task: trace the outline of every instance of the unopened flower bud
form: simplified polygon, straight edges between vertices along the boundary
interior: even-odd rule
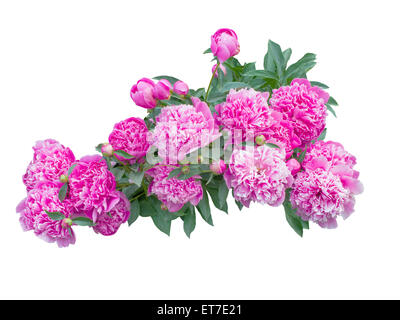
[[[64,175],[61,175],[59,180],[63,183],[67,183],[68,181],[68,176],[63,174]]]
[[[293,176],[300,171],[301,167],[300,163],[297,160],[293,158],[289,160],[286,163],[287,166]]]
[[[189,89],[188,85],[184,82],[182,81],[178,81],[174,84],[173,88],[173,92],[174,92],[179,95],[186,95],[188,93]]]
[[[264,135],[260,135],[256,137],[255,140],[256,144],[260,146],[263,145],[264,145],[266,139],[265,139]]]
[[[190,167],[188,166],[183,166],[181,170],[183,174],[188,174],[190,171]]]
[[[160,207],[162,208],[160,209],[165,211],[169,209],[167,207],[163,202]]]
[[[112,145],[108,143],[107,143],[103,145],[101,149],[103,156],[111,157],[113,154],[113,150],[114,152]]]
[[[222,160],[221,160],[213,162],[210,166],[210,169],[213,173],[218,175],[223,174],[226,170],[226,165],[224,161]]]
[[[171,83],[167,80],[166,79],[162,79],[157,83],[155,84],[154,89],[154,97],[159,100],[166,100],[170,98],[172,87]]]
[[[63,219],[61,223],[62,227],[66,229],[72,226],[73,222],[70,218],[67,218]]]

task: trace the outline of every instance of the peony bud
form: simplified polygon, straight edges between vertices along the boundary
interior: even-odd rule
[[[211,50],[215,57],[216,56],[221,63],[232,57],[236,55],[240,52],[240,47],[236,33],[233,30],[224,28],[226,29],[221,29],[217,30],[215,34],[211,38]]]
[[[108,143],[104,144],[103,145],[101,148],[101,151],[103,155],[103,156],[110,157],[113,155],[113,150],[114,152],[112,145]]]
[[[190,167],[188,166],[183,166],[181,170],[183,174],[188,174],[190,171]]]
[[[265,135],[260,135],[256,137],[255,140],[256,144],[260,146],[263,145],[264,145],[264,144],[266,140],[264,136]]]
[[[186,95],[188,93],[189,89],[188,85],[184,82],[182,81],[178,81],[174,84],[173,89],[173,90],[176,94],[181,95]]]
[[[299,172],[301,168],[301,166],[299,162],[295,159],[293,158],[289,160],[286,163],[287,166],[293,176]]]
[[[132,99],[135,103],[137,105],[144,108],[150,109],[155,107],[157,103],[156,99],[154,97],[154,86],[155,86],[153,81],[147,78],[142,78],[132,87],[131,92],[130,94]]]
[[[60,181],[63,183],[67,183],[68,181],[68,176],[63,174],[63,175],[60,176]]]
[[[215,70],[217,66],[217,64],[214,64],[212,68],[212,74],[214,74],[215,71],[215,73],[215,78],[218,78],[218,75],[219,71],[217,71],[216,73]],[[223,71],[221,72],[225,73],[223,74],[226,75],[226,69],[224,65],[220,64],[219,69]]]
[[[61,226],[65,229],[66,229],[72,226],[73,222],[70,218],[64,218],[61,223]]]
[[[213,162],[210,166],[210,169],[213,173],[218,175],[223,174],[226,170],[226,165],[224,161],[222,160],[221,160]]]
[[[171,83],[167,80],[165,79],[161,79],[154,87],[154,97],[159,100],[166,100],[170,98],[172,87]]]

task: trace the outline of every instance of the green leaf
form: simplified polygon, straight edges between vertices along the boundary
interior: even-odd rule
[[[95,225],[93,221],[90,219],[86,217],[78,217],[73,219],[72,218],[73,223],[80,226],[93,226]]]
[[[321,133],[317,140],[324,140],[326,137],[327,131],[326,127]]]
[[[307,146],[306,146],[300,155],[298,159],[298,162],[301,163],[302,163],[305,157],[307,150]]]
[[[268,46],[268,52],[270,52],[273,59],[277,68],[277,72],[279,79],[282,79],[284,70],[285,68],[285,61],[280,45],[270,40],[269,39]]]
[[[179,167],[175,169],[170,172],[167,179],[170,179],[177,176],[181,173],[181,167]]]
[[[138,186],[141,186],[143,179],[144,175],[144,171],[139,171],[137,172],[130,172],[129,175],[129,179],[131,183],[133,183]]]
[[[196,207],[199,212],[201,216],[206,222],[212,226],[213,226],[213,222],[210,208],[209,201],[209,200],[206,189],[203,188],[203,197],[200,201]]]
[[[334,116],[335,117],[337,118],[336,112],[334,110],[331,106],[327,104],[326,106],[327,110],[331,112]]]
[[[283,204],[285,211],[286,220],[292,228],[298,235],[302,237],[303,235],[303,229],[306,228],[308,229],[308,222],[303,221],[300,217],[295,214],[296,210],[295,208],[294,210],[290,202],[290,191],[288,188],[286,191],[286,196],[285,200]]]
[[[67,195],[68,191],[68,184],[66,183],[60,188],[59,192],[58,197],[61,202],[64,201]]]
[[[330,88],[326,85],[320,82],[316,81],[310,81],[310,84],[313,86],[317,86],[323,89],[328,89]]]
[[[175,82],[180,81],[179,79],[175,78],[176,77],[161,75],[163,76],[158,76],[153,78],[153,79],[158,80],[165,79],[167,80],[173,85]]]
[[[130,185],[122,189],[122,191],[128,199],[132,197],[140,187],[134,184]]]
[[[78,164],[76,163],[72,165],[69,169],[67,175],[69,177],[76,166]]]
[[[149,217],[157,214],[157,212],[154,208],[151,202],[153,198],[152,196],[150,197],[149,197],[139,200],[140,209],[139,212],[140,216],[145,217]]]
[[[235,202],[240,211],[242,210],[243,206],[243,205],[240,201],[236,200],[235,201]]]
[[[263,70],[253,70],[248,72],[242,75],[245,77],[258,77],[266,79],[270,79],[277,80],[276,77],[276,75],[267,71]]]
[[[219,202],[222,206],[227,205],[227,202],[226,202],[228,194],[229,194],[229,190],[224,181],[220,184],[220,186],[218,190],[218,196]]]
[[[138,200],[136,200],[132,202],[130,206],[130,216],[128,220],[128,224],[129,226],[133,224],[136,221],[140,214],[140,205]]]
[[[193,206],[190,206],[186,213],[182,218],[184,222],[184,231],[186,234],[189,239],[191,234],[195,228],[196,224],[196,216],[195,211]]]
[[[99,144],[95,147],[95,148],[97,152],[102,153],[102,149],[103,143]]]
[[[205,54],[212,53],[211,48],[209,48],[207,49],[202,53]]]
[[[221,90],[223,92],[229,91],[231,89],[242,88],[249,87],[249,85],[245,83],[241,82],[228,82],[226,83],[225,83]]]
[[[115,154],[123,158],[127,159],[131,159],[135,156],[133,156],[126,152],[122,150],[115,150],[114,153]]]
[[[277,73],[276,72],[276,66],[272,57],[272,56],[270,52],[267,52],[264,57],[264,70],[273,74]]]
[[[283,53],[284,63],[284,69],[286,69],[287,64],[292,54],[292,52],[291,48],[286,49]]]
[[[271,148],[281,148],[277,145],[272,143],[265,143],[265,145]]]
[[[164,211],[162,212],[158,212],[155,214],[151,216],[153,222],[158,229],[169,236],[170,235],[171,221],[170,213],[168,211]]]
[[[307,75],[306,74],[311,68],[315,66],[316,62],[315,63],[316,55],[311,53],[306,53],[303,57],[293,64],[288,67],[286,71],[285,80],[286,80],[288,84],[292,79],[297,78],[303,78]]]
[[[330,95],[328,102],[326,103],[334,106],[338,106],[338,104],[336,100],[331,96]]]
[[[65,215],[60,212],[50,212],[45,210],[46,214],[48,215],[50,219],[57,221],[63,220],[65,217]]]
[[[110,170],[113,174],[115,178],[117,181],[121,179],[123,176],[125,172],[125,170],[123,168],[119,167],[113,167],[115,168],[111,168],[111,170]]]

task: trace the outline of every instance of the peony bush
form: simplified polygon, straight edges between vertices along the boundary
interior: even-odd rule
[[[271,206],[283,206],[287,222],[300,237],[311,221],[323,228],[337,228],[339,215],[345,220],[354,212],[355,196],[364,191],[356,167],[356,158],[339,143],[325,140],[327,132],[326,123],[328,112],[335,117],[336,100],[327,93],[328,86],[318,81],[309,81],[307,74],[316,64],[316,54],[308,53],[290,65],[291,49],[282,50],[276,42],[269,41],[262,69],[257,69],[256,63],[241,63],[236,57],[240,52],[239,40],[235,31],[224,28],[212,35],[210,46],[203,54],[212,54],[211,79],[207,87],[194,89],[182,80],[169,76],[142,78],[131,88],[130,96],[136,105],[147,110],[146,118],[131,117],[115,124],[109,135],[108,142],[97,145],[98,155],[86,155],[78,160],[69,148],[52,139],[37,142],[33,148],[34,154],[23,177],[27,195],[16,208],[23,230],[29,231],[48,242],[56,242],[60,248],[75,243],[76,226],[89,227],[94,233],[106,236],[114,235],[124,223],[131,225],[139,218],[151,218],[157,228],[169,235],[172,221],[182,219],[185,233],[189,238],[195,228],[197,216],[212,226],[211,202],[217,209],[229,213],[227,198],[230,192],[238,208],[250,207],[253,202]]]

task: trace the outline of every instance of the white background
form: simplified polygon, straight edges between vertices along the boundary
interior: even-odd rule
[[[0,298],[103,298],[168,299],[223,298],[228,299],[307,298],[399,298],[400,273],[399,144],[399,5],[398,1],[163,1],[14,1],[0,1],[0,148],[1,152],[0,179],[1,209],[0,232]],[[233,28],[237,32],[241,46],[239,61],[256,62],[261,69],[268,38],[293,49],[293,59],[298,59],[306,52],[318,53],[318,63],[309,78],[329,84],[330,92],[341,105],[337,108],[338,119],[328,116],[328,139],[339,141],[357,157],[365,192],[357,197],[356,212],[346,221],[340,220],[337,230],[324,230],[313,224],[302,240],[287,225],[282,208],[253,205],[242,213],[230,202],[230,215],[213,210],[215,228],[200,220],[191,240],[186,239],[180,219],[174,222],[170,239],[156,229],[149,218],[141,218],[131,227],[124,225],[116,235],[108,238],[97,235],[87,228],[76,228],[77,244],[66,249],[60,249],[35,237],[32,232],[22,233],[15,210],[16,204],[26,196],[21,177],[32,156],[31,147],[36,140],[52,137],[72,148],[77,158],[94,152],[94,146],[106,140],[115,122],[131,116],[145,116],[145,110],[135,106],[129,96],[130,88],[139,78],[167,74],[183,79],[193,88],[207,86],[211,73],[210,55],[201,54],[209,46],[211,34],[221,27]]]

